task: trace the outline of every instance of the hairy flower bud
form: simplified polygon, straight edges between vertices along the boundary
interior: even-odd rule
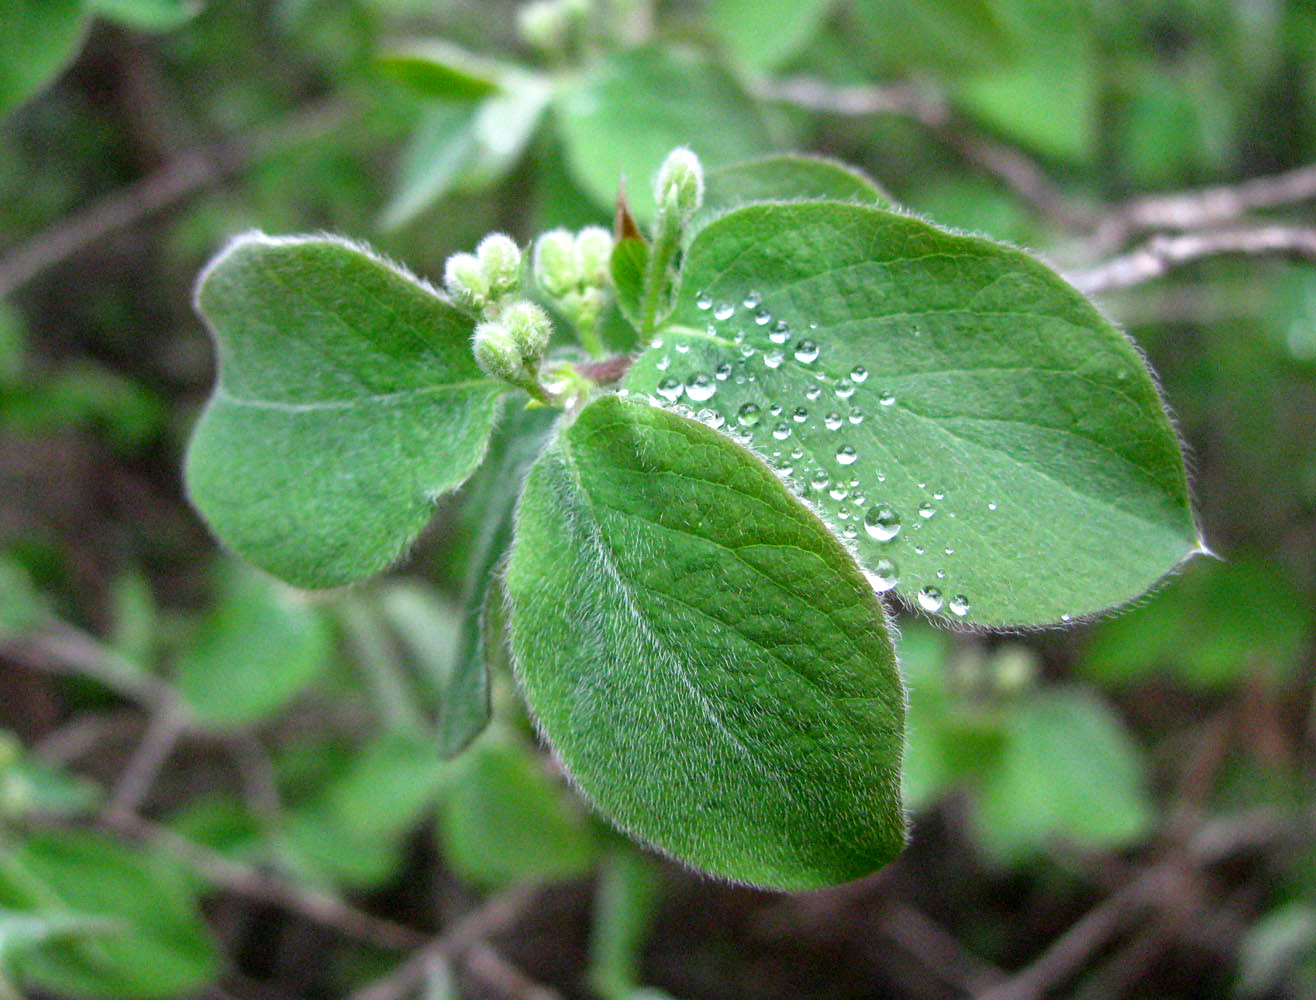
[[[654,190],[655,198],[661,212],[672,216],[682,222],[687,221],[702,206],[704,195],[704,180],[702,166],[697,156],[688,147],[677,147],[667,157],[657,173]]]
[[[494,233],[485,237],[477,247],[476,254],[484,272],[490,295],[495,299],[516,290],[520,286],[522,256],[519,247],[510,237],[500,233]]]
[[[486,374],[504,381],[517,382],[524,374],[523,356],[515,339],[506,326],[498,322],[483,322],[476,327],[473,338],[473,353],[478,365]]]
[[[475,255],[467,253],[459,253],[451,256],[446,261],[444,275],[444,286],[449,296],[458,304],[473,311],[481,311],[489,302],[489,286],[483,267]]]
[[[516,301],[505,308],[501,317],[501,323],[516,346],[522,363],[535,362],[542,358],[547,349],[552,332],[552,323],[546,312],[538,305],[529,301]]]
[[[533,273],[538,286],[551,298],[560,298],[575,288],[583,278],[576,250],[576,243],[570,232],[564,229],[556,229],[542,235],[536,243],[534,252]]]
[[[609,231],[599,226],[588,226],[579,232],[575,240],[575,253],[584,283],[597,287],[604,287],[610,283],[610,261],[613,248],[613,238]]]

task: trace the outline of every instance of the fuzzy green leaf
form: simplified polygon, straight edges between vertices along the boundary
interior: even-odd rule
[[[755,202],[819,200],[845,201],[888,208],[894,206],[891,197],[862,172],[838,162],[819,157],[790,154],[777,154],[717,168],[708,172],[704,205],[691,228],[696,231],[709,221],[735,208]]]
[[[946,232],[924,221],[873,207],[819,202],[739,208],[702,229],[689,248],[677,304],[659,345],[640,356],[629,376],[629,388],[705,410],[710,421],[747,435],[754,448],[792,476],[797,488],[846,537],[881,589],[889,585],[892,562],[899,578],[895,591],[911,603],[987,626],[1040,624],[1090,614],[1135,598],[1199,547],[1178,444],[1154,384],[1135,347],[1072,287],[1029,255],[988,240]],[[881,541],[894,525],[871,523],[885,504],[900,521],[900,533]]]
[[[298,587],[339,587],[382,570],[394,562],[429,520],[435,498],[463,482],[480,461],[492,431],[500,385],[478,370],[467,344],[473,322],[425,284],[357,246],[327,237],[277,239],[252,234],[235,241],[202,276],[196,301],[216,341],[219,363],[218,384],[194,432],[185,473],[191,499],[220,538],[251,562]]]
[[[623,177],[632,212],[642,221],[649,219],[654,211],[652,184],[658,168],[675,145],[687,145],[696,152],[706,168],[769,151],[770,135],[754,102],[725,70],[700,55],[677,49],[637,49],[605,60],[559,96],[559,122],[569,166],[580,183],[601,207],[612,208]]]
[[[847,552],[753,455],[693,420],[610,395],[590,404],[547,450],[527,478],[507,580],[513,615],[513,645],[520,682],[540,725],[580,787],[618,825],[694,866],[739,881],[786,888],[818,887],[866,875],[892,859],[904,842],[899,777],[904,721],[903,692],[881,606]]]

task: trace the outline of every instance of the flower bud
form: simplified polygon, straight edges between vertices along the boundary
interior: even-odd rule
[[[535,244],[533,271],[536,282],[543,291],[552,298],[560,298],[575,288],[582,278],[575,242],[571,234],[566,229],[556,229],[542,235]]]
[[[543,52],[558,52],[565,46],[572,15],[565,5],[557,0],[537,0],[521,7],[517,13],[517,25],[520,36],[530,46]]]
[[[517,348],[522,363],[535,362],[542,358],[547,349],[552,332],[552,323],[545,311],[535,303],[528,301],[517,301],[506,307],[501,316],[501,323]]]
[[[688,147],[678,147],[669,154],[659,170],[655,183],[654,193],[660,212],[671,215],[681,222],[687,221],[702,205],[704,196],[704,178],[701,164],[697,156]]]
[[[446,261],[444,275],[444,285],[449,296],[458,304],[472,311],[480,312],[489,302],[489,284],[480,261],[474,255],[467,253],[459,253],[451,256]]]
[[[521,250],[511,238],[501,233],[494,233],[485,237],[477,247],[476,254],[484,272],[490,295],[495,299],[514,291],[519,287],[521,276]]]
[[[613,238],[609,231],[599,226],[588,226],[579,232],[575,240],[575,251],[584,283],[597,287],[606,287],[610,282],[610,261],[613,248]]]
[[[473,353],[478,365],[486,374],[504,381],[517,382],[524,374],[523,356],[513,336],[503,324],[496,322],[483,322],[476,327],[473,338]]]

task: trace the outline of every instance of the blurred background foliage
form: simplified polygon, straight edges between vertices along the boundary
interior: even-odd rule
[[[540,0],[0,0],[0,941],[0,994],[83,997],[530,997],[1296,997],[1316,994],[1316,851],[1312,848],[1316,710],[1316,264],[1280,254],[1214,257],[1099,299],[1148,353],[1187,444],[1204,534],[1220,558],[1200,558],[1129,612],[1062,631],[1006,636],[946,633],[901,614],[912,721],[904,782],[914,825],[908,853],[873,879],[792,898],[713,883],[639,850],[592,817],[536,742],[505,665],[494,678],[495,723],[461,756],[443,758],[436,708],[463,634],[468,567],[507,544],[478,528],[514,491],[494,467],[441,507],[435,525],[404,567],[373,585],[315,598],[291,592],[219,555],[180,493],[180,449],[213,377],[210,347],[188,299],[194,275],[226,238],[245,229],[339,232],[367,240],[428,276],[495,227],[526,241],[545,226],[608,222],[620,177],[643,218],[652,171],[671,146],[688,142],[711,166],[779,148],[818,151],[868,170],[911,212],[1032,248],[1077,273],[1180,223],[1128,210],[1133,198],[1298,171],[1292,192],[1242,218],[1250,225],[1316,226],[1302,167],[1316,160],[1316,6],[1304,0],[724,0]]]

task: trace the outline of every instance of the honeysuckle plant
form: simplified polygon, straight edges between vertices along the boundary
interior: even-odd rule
[[[790,889],[825,886],[868,874],[894,858],[906,840],[900,785],[906,705],[889,611],[898,606],[956,628],[1034,628],[1090,617],[1135,599],[1203,546],[1192,512],[1180,448],[1151,374],[1133,343],[1057,273],[1019,249],[942,228],[899,209],[870,179],[828,160],[781,155],[705,172],[692,152],[675,149],[656,176],[647,236],[620,200],[613,228],[546,232],[527,248],[498,233],[447,262],[443,292],[358,244],[333,237],[239,236],[201,275],[196,302],[216,341],[219,380],[192,438],[186,473],[190,497],[222,541],[257,566],[300,589],[344,588],[392,566],[427,525],[437,497],[461,486],[483,462],[482,533],[472,561],[464,638],[440,723],[445,751],[457,754],[488,721],[488,662],[509,644],[518,684],[540,730],[582,793],[619,828],[695,867],[731,880]]]

